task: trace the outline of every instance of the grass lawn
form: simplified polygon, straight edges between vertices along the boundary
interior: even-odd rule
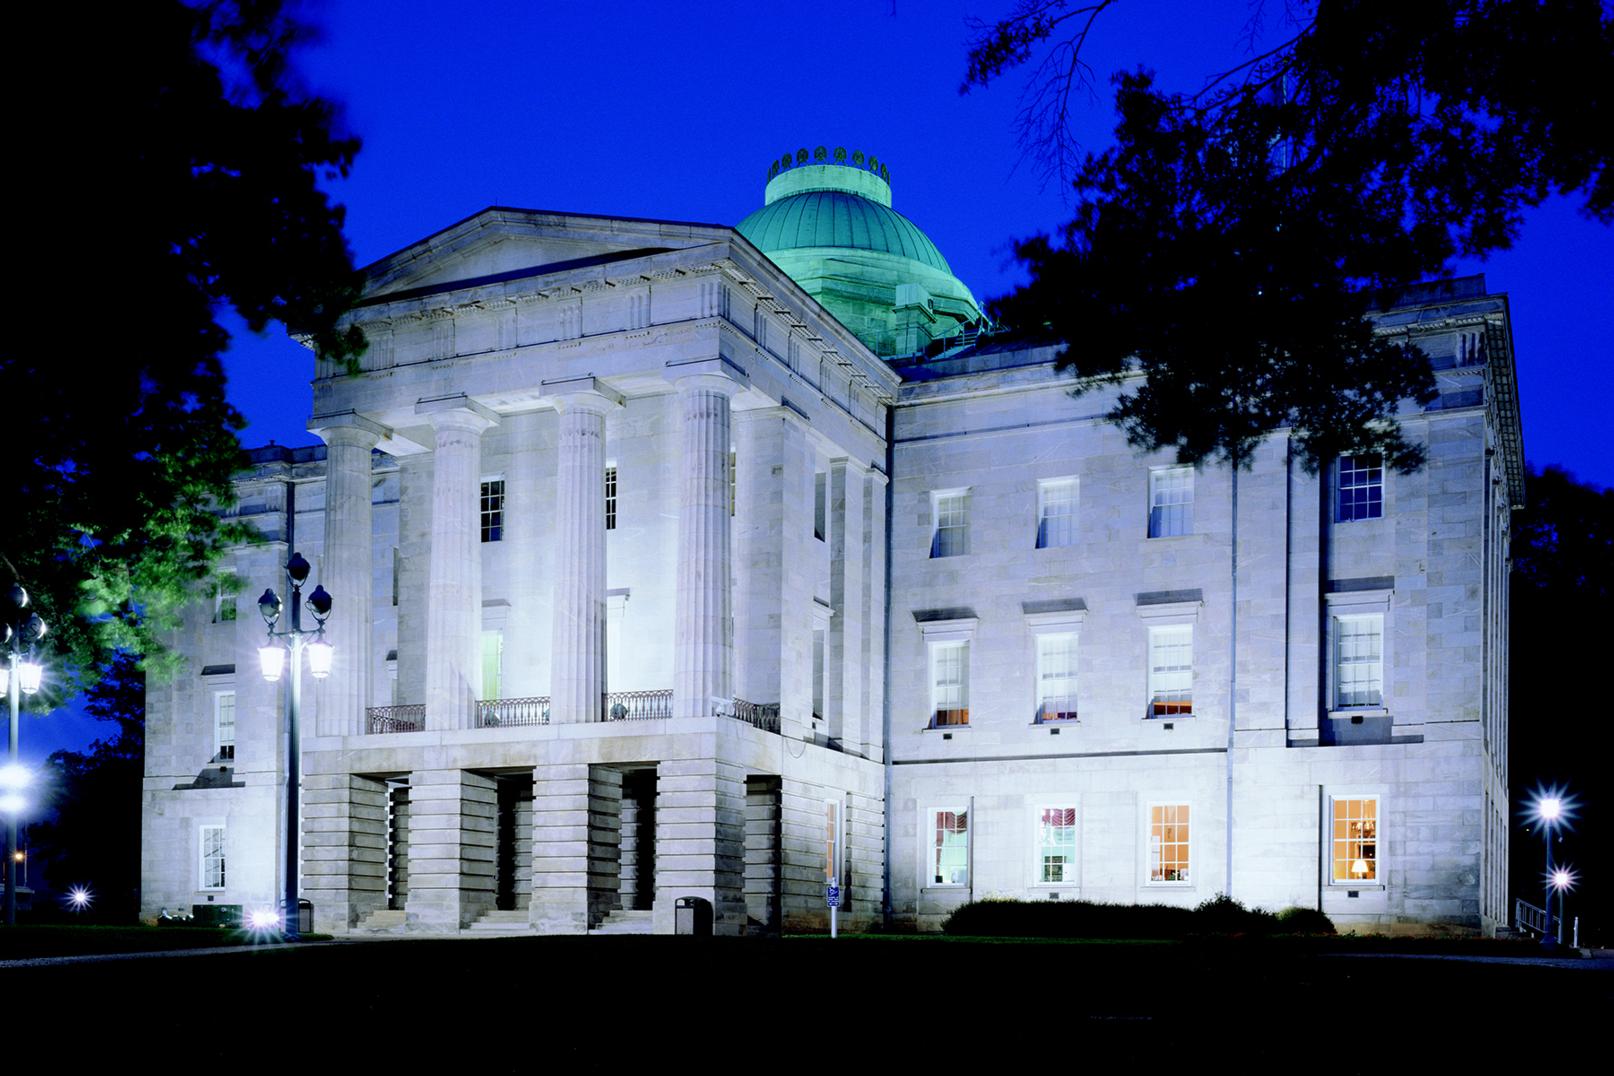
[[[600,937],[371,941],[303,948],[273,947],[186,959],[157,958],[0,969],[5,1014],[20,1025],[60,1027],[66,1011],[96,1034],[73,1040],[73,1049],[117,1053],[135,1044],[152,1057],[183,1058],[183,1067],[243,1071],[285,1058],[309,1073],[361,1066],[387,1072],[508,1072],[629,1071],[649,1064],[698,1073],[889,1069],[973,1072],[1080,1071],[1110,1056],[1143,1070],[1404,1072],[1418,1062],[1482,1061],[1489,1072],[1516,1047],[1552,1057],[1555,1066],[1601,1048],[1597,1031],[1614,1009],[1614,974],[1596,968],[1344,957],[1293,946],[1187,943],[978,941],[954,938],[797,937],[781,940]],[[40,1059],[78,1057],[55,1050]]]
[[[50,924],[0,928],[0,960],[14,960],[44,957],[115,954],[247,945],[262,946],[266,942],[244,931],[210,927],[175,927]]]

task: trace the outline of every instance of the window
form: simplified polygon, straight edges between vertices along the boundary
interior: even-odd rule
[[[502,540],[505,500],[505,484],[503,478],[483,479],[480,489],[480,534],[482,543],[497,542]]]
[[[1378,879],[1376,863],[1376,831],[1378,801],[1376,797],[1332,799],[1331,880],[1334,884],[1375,884]]]
[[[503,632],[499,630],[486,630],[481,631],[482,700],[496,700],[501,698],[502,676],[502,652]]]
[[[814,538],[821,541],[825,540],[827,532],[827,475],[823,472],[816,472],[814,478]]]
[[[931,646],[932,698],[932,727],[965,726],[969,721],[968,698],[968,666],[969,644],[964,641],[937,642]]]
[[[968,809],[939,809],[929,812],[934,843],[931,849],[929,879],[932,886],[964,886],[968,884],[969,857]]]
[[[1175,467],[1151,470],[1150,475],[1150,508],[1148,526],[1148,538],[1158,538],[1185,535],[1192,532],[1193,473],[1192,467]]]
[[[234,690],[214,692],[214,717],[216,756],[218,760],[232,760],[235,756],[235,714],[236,694]]]
[[[604,476],[605,518],[605,527],[606,531],[615,530],[617,526],[618,490],[618,469],[614,464],[606,467]]]
[[[226,881],[225,838],[225,827],[221,825],[205,825],[200,827],[200,889],[225,889]]]
[[[1072,807],[1046,807],[1039,811],[1037,827],[1037,851],[1036,884],[1074,884],[1076,861],[1076,810]]]
[[[1346,522],[1380,518],[1383,514],[1383,469],[1381,456],[1347,455],[1339,458],[1338,469],[1335,522]]]
[[[1189,827],[1190,809],[1188,804],[1156,804],[1149,807],[1149,882],[1154,883],[1190,883],[1190,844]]]
[[[213,622],[218,623],[235,621],[237,617],[237,601],[235,593],[227,593],[221,585],[215,590]]]
[[[968,491],[948,491],[933,493],[933,512],[935,523],[930,557],[935,558],[963,555],[967,552]]]
[[[1149,664],[1149,689],[1150,701],[1148,717],[1159,718],[1192,715],[1192,687],[1193,629],[1191,624],[1152,627],[1148,628]]]
[[[1037,648],[1038,722],[1077,720],[1076,634],[1072,633],[1049,633],[1036,636]]]
[[[1045,548],[1069,546],[1075,544],[1075,515],[1077,496],[1077,481],[1073,478],[1039,481],[1038,492],[1038,528],[1036,542],[1036,548]]]
[[[729,513],[732,518],[736,514],[737,494],[737,452],[731,448],[729,455]]]
[[[1334,617],[1335,709],[1383,706],[1383,614],[1360,614]]]

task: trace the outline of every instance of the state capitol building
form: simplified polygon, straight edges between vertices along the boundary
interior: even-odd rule
[[[764,204],[735,227],[491,207],[372,264],[352,320],[371,342],[355,368],[315,360],[308,428],[323,445],[254,449],[230,515],[263,535],[225,564],[241,585],[199,599],[171,639],[185,670],[148,688],[142,902],[147,919],[166,909],[273,907],[285,889],[287,675],[269,683],[260,670],[262,588],[289,594],[283,565],[299,551],[332,598],[329,675],[302,674],[299,886],[321,932],[671,933],[682,899],[709,901],[718,934],[825,929],[827,874],[840,884],[842,928],[936,929],[959,904],[987,897],[1194,905],[1223,892],[1262,908],[1319,907],[1344,930],[1490,932],[1507,921],[1507,588],[1510,511],[1522,501],[1523,460],[1507,301],[1471,277],[1417,290],[1377,318],[1380,332],[1415,342],[1431,356],[1440,395],[1400,417],[1428,464],[1409,476],[1352,455],[1308,475],[1285,430],[1272,431],[1241,473],[1137,452],[1106,419],[1115,388],[1076,397],[1051,345],[997,332],[926,233],[893,208],[888,166],[859,152],[819,146],[769,164]]]

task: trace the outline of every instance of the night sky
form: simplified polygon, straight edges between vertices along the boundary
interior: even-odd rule
[[[348,235],[358,264],[366,264],[490,205],[733,224],[761,205],[767,162],[800,147],[843,145],[877,155],[891,170],[894,206],[935,240],[955,272],[984,302],[1023,279],[1007,251],[1010,239],[1056,228],[1070,213],[1066,194],[1023,157],[1012,130],[1022,76],[960,96],[970,15],[991,20],[1009,11],[1013,0],[822,0],[812,5],[616,2],[611,3],[342,1],[308,7],[325,40],[305,52],[299,65],[311,87],[345,105],[347,124],[365,143],[350,177],[328,187],[348,211]],[[1484,271],[1489,286],[1511,297],[1527,456],[1536,465],[1561,464],[1585,480],[1614,485],[1614,461],[1603,412],[1614,389],[1608,326],[1614,323],[1614,230],[1582,219],[1571,201],[1533,211],[1514,250],[1458,272]],[[1077,129],[1090,146],[1105,145],[1112,125],[1108,76],[1118,69],[1150,66],[1167,87],[1194,89],[1210,74],[1246,59],[1247,0],[1137,0],[1104,14],[1087,55],[1099,81],[1094,96],[1078,98]],[[244,443],[307,444],[312,358],[275,328],[257,338],[235,323],[236,341],[226,358],[231,397],[248,420]],[[61,711],[24,729],[23,754],[36,761],[58,746],[78,746],[107,731],[78,713]],[[1269,41],[1284,29],[1275,21],[1264,29]]]

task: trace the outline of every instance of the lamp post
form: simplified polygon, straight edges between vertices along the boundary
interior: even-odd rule
[[[1576,879],[1576,874],[1570,867],[1560,866],[1551,871],[1548,880],[1552,890],[1556,891],[1558,898],[1558,908],[1559,930],[1562,931],[1566,922],[1564,904],[1566,891],[1574,887]]]
[[[1546,844],[1546,887],[1544,899],[1545,925],[1541,942],[1542,948],[1549,951],[1556,949],[1558,942],[1553,923],[1553,897],[1556,874],[1554,869],[1552,844],[1554,831],[1567,816],[1567,804],[1562,794],[1554,790],[1537,795],[1534,803],[1533,813],[1540,826]]]
[[[285,889],[283,913],[283,935],[286,941],[298,941],[300,924],[298,885],[299,861],[298,823],[300,782],[300,738],[301,672],[303,653],[307,650],[310,673],[317,679],[324,679],[330,672],[334,648],[324,639],[324,625],[332,609],[332,597],[319,585],[305,601],[317,624],[313,631],[301,628],[302,587],[311,571],[310,563],[295,551],[285,569],[292,590],[290,628],[281,632],[274,630],[282,612],[282,601],[272,588],[267,589],[257,603],[267,626],[268,642],[259,651],[261,671],[266,681],[273,683],[281,679],[288,649],[291,657],[288,686],[285,857]]]
[[[19,716],[22,695],[33,695],[41,687],[43,667],[35,658],[34,648],[46,634],[46,623],[37,613],[28,610],[29,598],[26,590],[15,582],[9,590],[9,604],[4,623],[0,623],[0,642],[5,648],[5,664],[0,669],[0,684],[7,695],[9,707],[8,763],[0,773],[0,811],[6,815],[7,842],[5,860],[5,924],[14,927],[16,919],[16,876],[18,841],[18,816],[27,805],[21,792],[28,782],[28,775],[19,762]]]

